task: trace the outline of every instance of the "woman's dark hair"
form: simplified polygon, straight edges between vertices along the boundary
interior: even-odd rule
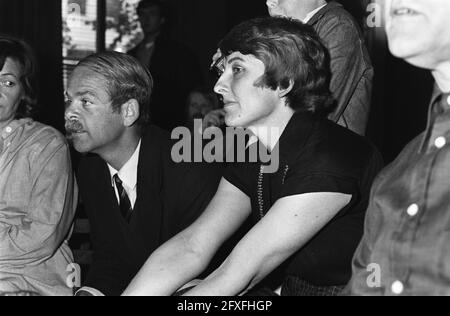
[[[37,94],[35,84],[35,79],[37,71],[37,65],[35,56],[29,45],[23,41],[19,39],[7,36],[0,35],[0,70],[3,69],[7,59],[10,58],[20,65],[21,69],[21,73],[19,79],[24,92],[23,97],[16,112],[16,119],[31,117],[34,115],[37,109]]]
[[[239,52],[245,55],[252,55],[263,62],[265,66],[265,74],[256,85],[275,89],[279,88],[286,89],[292,82],[293,88],[286,97],[288,105],[297,112],[306,111],[321,115],[325,115],[329,113],[333,104],[332,96],[329,88],[331,75],[329,54],[312,27],[308,26],[297,20],[279,17],[269,17],[249,20],[233,28],[224,39],[220,42],[219,47],[224,56],[228,56],[234,52]]]

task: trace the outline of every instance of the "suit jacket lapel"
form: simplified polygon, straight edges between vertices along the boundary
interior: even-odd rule
[[[101,203],[104,204],[102,208],[107,210],[110,212],[109,216],[112,216],[111,212],[113,212],[114,216],[121,216],[119,205],[112,185],[110,173],[106,163],[100,159],[101,163],[101,166],[99,166],[99,182],[100,182],[98,186],[99,194],[98,196],[102,196],[107,198]]]
[[[160,145],[155,136],[154,137],[149,133],[143,136],[142,140],[138,166],[137,189],[137,198],[133,214],[130,223],[131,228],[145,232],[144,236],[147,238],[144,242],[147,249],[152,249],[157,247],[160,243],[161,236],[163,204],[161,196],[162,184],[162,177],[161,173],[162,165],[160,149]],[[148,247],[150,243],[151,247]]]

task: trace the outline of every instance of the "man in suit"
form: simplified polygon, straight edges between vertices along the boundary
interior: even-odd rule
[[[81,61],[70,76],[66,96],[66,128],[76,150],[81,153],[90,153],[81,160],[78,175],[81,197],[90,221],[94,256],[84,287],[76,295],[120,295],[151,253],[163,243],[194,221],[208,204],[218,185],[219,175],[214,166],[175,164],[171,158],[172,143],[167,133],[156,127],[148,125],[149,111],[148,106],[152,90],[153,82],[149,71],[131,56],[114,52],[94,54]]]
[[[171,39],[168,33],[169,16],[167,6],[159,0],[144,0],[139,3],[137,10],[140,23],[144,33],[144,39],[139,45],[128,53],[137,59],[150,70],[155,82],[155,87],[151,102],[152,122],[162,128],[170,131],[174,128],[186,124],[187,116],[186,104],[189,93],[195,88],[201,85],[202,79],[199,63],[195,55],[184,45]]]
[[[361,135],[365,135],[370,109],[374,72],[368,52],[364,44],[363,35],[355,19],[336,1],[326,0],[267,0],[267,5],[271,16],[286,16],[300,20],[313,27],[329,51],[332,74],[330,88],[337,103],[335,110],[330,114],[329,119]]]

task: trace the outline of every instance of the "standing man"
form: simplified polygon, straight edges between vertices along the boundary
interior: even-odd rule
[[[189,225],[201,214],[216,190],[219,179],[210,167],[174,163],[171,158],[171,141],[168,134],[156,127],[147,125],[150,99],[153,83],[150,73],[131,56],[114,52],[93,55],[81,61],[70,76],[66,96],[66,128],[77,151],[81,153],[91,153],[81,160],[78,176],[81,196],[90,221],[91,235],[94,251],[94,261],[90,268],[85,286],[77,295],[119,295],[139,270],[150,254],[164,242]]]
[[[348,293],[355,295],[450,295],[450,19],[450,0],[412,0],[406,1],[386,0],[387,10],[387,30],[390,49],[395,56],[403,59],[415,66],[431,70],[436,82],[435,92],[431,101],[429,123],[426,131],[407,146],[395,162],[380,174],[372,189],[372,195],[366,221],[365,235],[354,258],[353,267],[353,277],[347,289]]]
[[[146,67],[150,70],[155,81],[155,85],[151,103],[152,122],[162,128],[170,131],[177,126],[186,125],[187,117],[186,101],[191,91],[202,83],[201,69],[198,61],[195,55],[184,45],[171,39],[168,33],[168,28],[169,18],[167,5],[159,0],[143,0],[138,5],[137,12],[144,34],[144,39],[138,46],[129,52],[130,55],[136,58]]]
[[[281,15],[297,19],[312,26],[318,34],[329,51],[332,75],[330,88],[337,102],[335,110],[330,114],[329,119],[361,135],[365,135],[370,109],[373,77],[374,73],[370,58],[360,29],[354,18],[344,9],[342,5],[334,1],[322,0],[267,0],[267,5],[271,16]]]

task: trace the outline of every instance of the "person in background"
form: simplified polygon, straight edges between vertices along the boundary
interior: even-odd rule
[[[203,272],[220,246],[241,227],[247,218],[251,218],[253,226],[219,268],[185,295],[232,296],[251,291],[270,293],[282,284],[282,295],[337,295],[349,281],[351,274],[351,260],[363,233],[364,219],[372,181],[381,166],[380,157],[374,146],[362,137],[326,119],[332,99],[329,89],[329,69],[326,50],[312,28],[298,21],[282,18],[261,18],[245,22],[232,29],[219,45],[222,54],[215,63],[220,75],[214,91],[222,97],[226,112],[225,121],[228,126],[248,128],[256,138],[256,143],[248,142],[247,151],[259,145],[267,149],[279,164],[275,171],[262,162],[241,162],[229,165],[214,198],[198,220],[154,252],[123,295],[171,295]]]
[[[344,9],[342,5],[334,1],[322,0],[267,0],[268,9],[271,16],[283,16],[297,19],[312,26],[328,49],[330,56],[332,74],[330,88],[337,103],[336,109],[328,116],[333,121],[361,135],[365,135],[370,112],[373,76],[374,72],[368,52],[364,42],[363,35],[356,20]]]
[[[153,77],[155,84],[151,104],[151,121],[156,125],[166,130],[171,131],[176,127],[184,125],[186,116],[185,105],[185,101],[192,90],[203,83],[200,66],[198,60],[188,47],[170,38],[169,31],[169,17],[168,6],[163,1],[157,0],[142,0],[138,5],[137,11],[144,34],[144,38],[142,42],[129,52],[129,54],[139,60],[143,65],[149,69]]]
[[[83,288],[76,292],[78,296],[100,295],[119,296],[155,249],[193,222],[203,211],[215,192],[220,179],[215,166],[183,163],[175,163],[171,154],[173,142],[167,132],[148,123],[149,115],[149,102],[152,94],[153,82],[150,72],[131,56],[115,52],[104,52],[87,57],[78,64],[69,78],[66,94],[66,128],[76,151],[85,154],[80,163],[78,174],[81,195],[90,224],[94,256]]]
[[[436,81],[435,91],[431,99],[428,125],[426,131],[420,135],[407,146],[395,161],[380,174],[374,183],[367,216],[364,237],[353,259],[353,276],[344,294],[353,295],[450,295],[450,19],[450,0],[412,0],[406,1],[386,0],[386,27],[390,49],[393,55],[415,66],[430,70]]]
[[[77,187],[73,176],[68,144],[63,136],[54,129],[36,122],[31,118],[37,104],[34,82],[36,63],[32,52],[28,45],[20,40],[9,37],[0,36],[0,292],[26,292],[44,296],[57,295],[73,295],[73,290],[67,283],[68,276],[67,267],[74,262],[67,241],[77,204]]]
[[[222,114],[224,109],[220,109],[219,100],[216,95],[212,90],[210,91],[204,88],[197,88],[192,91],[189,95],[187,101],[187,120],[186,124],[191,130],[194,125],[194,120],[204,120],[211,112],[215,112],[220,111]],[[220,117],[218,120],[210,123],[208,127],[211,126],[222,126],[221,122]]]

